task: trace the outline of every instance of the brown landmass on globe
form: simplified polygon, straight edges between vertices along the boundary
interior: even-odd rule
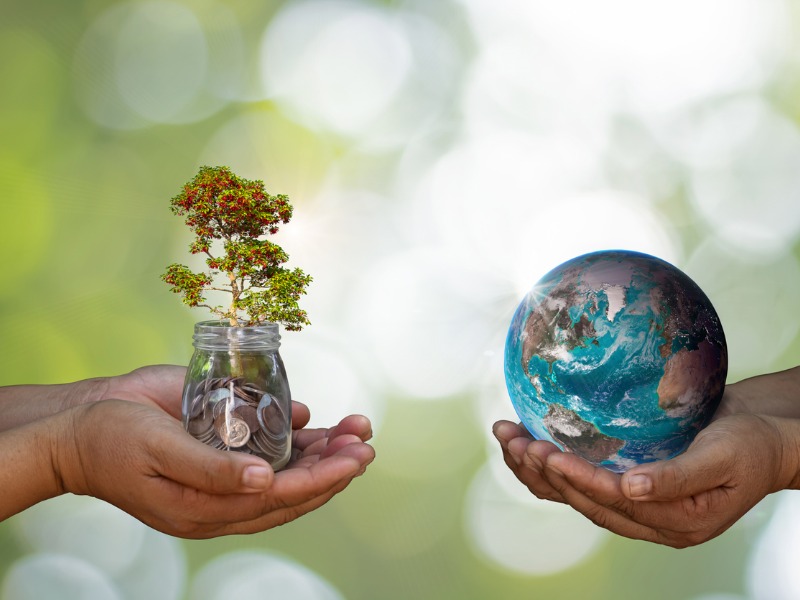
[[[727,354],[721,352],[720,348],[705,340],[699,344],[696,350],[681,349],[668,359],[657,389],[659,407],[674,417],[695,413],[709,398],[720,398],[724,388],[725,373],[727,372]]]
[[[523,371],[530,377],[528,366],[534,354],[551,364],[562,357],[564,351],[570,352],[577,347],[586,345],[586,340],[596,338],[597,333],[588,316],[583,313],[577,322],[573,323],[567,308],[576,305],[580,299],[579,294],[572,281],[566,275],[563,281],[549,293],[549,298],[533,309],[526,321],[524,328],[521,359]]]
[[[612,459],[624,445],[624,440],[601,433],[595,425],[582,419],[576,412],[557,404],[550,404],[547,413],[542,422],[552,437],[567,449],[596,464]]]

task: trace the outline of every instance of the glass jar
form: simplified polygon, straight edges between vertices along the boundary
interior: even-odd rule
[[[196,439],[218,449],[250,453],[265,459],[276,471],[288,462],[291,452],[291,396],[284,365],[279,353],[280,337],[277,323],[268,323],[247,327],[232,326],[226,321],[205,321],[195,324],[193,343],[195,350],[189,365],[183,391],[182,414],[184,427]]]

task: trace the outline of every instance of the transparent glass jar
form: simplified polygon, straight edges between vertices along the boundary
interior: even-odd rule
[[[233,327],[226,321],[205,321],[195,324],[193,343],[195,350],[189,365],[183,391],[182,412],[184,428],[196,439],[218,449],[250,453],[265,459],[276,471],[288,462],[291,452],[291,396],[284,365],[279,353],[280,337],[277,324],[269,323],[248,327]]]

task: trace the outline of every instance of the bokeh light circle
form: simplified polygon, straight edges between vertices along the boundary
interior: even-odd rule
[[[224,94],[209,93],[210,67],[223,68],[220,62],[236,61],[236,55],[222,51],[223,56],[210,57],[209,45],[203,25],[195,12],[186,5],[165,0],[116,4],[100,14],[84,33],[74,55],[75,92],[80,105],[91,119],[102,126],[115,129],[141,128],[154,123],[188,123],[208,117],[225,105]],[[227,24],[235,27],[236,23],[227,18]],[[214,36],[220,37],[218,27]],[[217,76],[212,83],[220,82]]]
[[[274,17],[265,33],[261,49],[263,81],[268,95],[280,102],[295,116],[311,126],[345,134],[355,134],[362,131],[385,110],[406,79],[411,63],[411,50],[400,23],[385,9],[358,3],[334,1],[307,0],[288,4]]]
[[[309,569],[285,557],[265,552],[244,550],[224,554],[202,567],[193,580],[189,595],[189,600],[229,600],[233,598],[258,598],[267,596],[278,598],[291,598],[295,600],[343,600],[341,594],[323,578]]]
[[[444,247],[428,246],[399,252],[373,264],[358,281],[354,290],[349,322],[355,328],[391,387],[410,398],[440,399],[470,390],[485,351],[489,349],[496,325],[492,309],[495,296],[506,287],[489,273],[474,270],[459,262]]]
[[[513,475],[500,459],[496,457],[476,474],[466,496],[465,525],[470,542],[478,554],[493,563],[519,573],[539,576],[556,574],[576,566],[587,560],[598,551],[609,536],[607,531],[594,525],[582,515],[567,505],[541,500],[532,495]],[[532,536],[543,543],[531,543]]]
[[[800,233],[800,129],[788,119],[778,114],[763,101],[750,98],[708,107],[693,118],[687,118],[683,127],[670,127],[674,140],[684,134],[683,139],[694,140],[691,144],[683,141],[678,148],[681,156],[688,158],[691,168],[691,200],[708,227],[737,252],[777,255],[791,247]]]
[[[413,218],[420,237],[439,236],[468,262],[512,282],[520,298],[545,273],[558,264],[583,253],[604,249],[629,249],[648,253],[674,263],[678,253],[671,236],[645,198],[632,193],[608,188],[603,182],[596,159],[571,138],[551,139],[504,133],[469,140],[443,155],[422,178],[413,209]]]
[[[87,600],[124,600],[122,596],[109,577],[96,567],[76,557],[52,553],[45,553],[27,556],[17,561],[10,566],[0,589],[0,596],[4,600],[40,600],[54,598],[63,598]]]
[[[192,11],[184,5],[158,0],[136,5],[117,33],[115,47],[115,81],[123,99],[129,107],[146,119],[157,122],[167,122],[187,106],[202,88],[208,68],[208,49],[202,26]]]
[[[773,370],[774,362],[793,341],[800,327],[797,320],[789,317],[795,309],[797,299],[800,295],[800,263],[789,253],[763,261],[746,252],[737,252],[711,238],[698,247],[681,267],[703,290],[712,302],[724,327],[728,347],[729,361],[728,381],[734,381]]]
[[[34,506],[19,515],[14,521],[18,536],[31,548],[40,552],[52,552],[76,557],[96,566],[100,570],[112,576],[121,572],[131,564],[140,552],[146,527],[139,521],[110,504],[92,498],[65,495]]]
[[[537,41],[539,48],[527,54],[526,69],[517,77],[506,77],[507,96],[520,87],[540,88],[542,94],[588,99],[611,110],[627,109],[647,115],[683,108],[718,94],[757,87],[770,77],[778,65],[780,51],[788,46],[783,3],[778,0],[765,2],[757,0],[679,0],[667,3],[620,0],[598,3],[587,0],[570,0],[558,3],[520,0],[498,4],[487,0],[462,0],[468,11],[474,29],[486,48],[510,37],[528,37]]]
[[[226,121],[213,133],[208,142],[198,153],[197,165],[228,165],[240,176],[264,181],[267,191],[272,194],[287,194],[295,206],[317,193],[326,178],[332,159],[332,149],[326,141],[276,111],[260,109],[241,113]]]
[[[385,409],[384,403],[378,394],[371,393],[357,373],[353,359],[349,355],[350,342],[330,331],[326,332],[317,326],[299,336],[288,333],[283,335],[280,352],[287,370],[291,386],[292,399],[308,405],[311,411],[311,420],[308,427],[332,427],[348,414],[364,414],[372,421],[373,433],[379,429]]]
[[[121,572],[114,576],[114,583],[127,599],[170,600],[179,600],[184,598],[188,571],[187,558],[181,540],[146,527],[142,525],[144,532],[140,550],[132,562]]]
[[[797,568],[797,558],[800,553],[800,499],[794,492],[783,492],[775,506],[772,518],[752,547],[746,572],[747,589],[752,600],[794,600],[800,597],[800,572]]]

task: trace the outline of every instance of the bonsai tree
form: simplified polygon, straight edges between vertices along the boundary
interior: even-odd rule
[[[283,266],[289,258],[282,248],[266,239],[292,218],[292,208],[287,195],[268,195],[262,181],[251,181],[238,177],[227,167],[203,167],[170,202],[173,214],[186,217],[185,222],[196,237],[189,247],[191,254],[206,254],[207,272],[195,273],[183,264],[171,264],[162,277],[174,293],[182,294],[184,303],[192,307],[205,307],[222,320],[228,320],[232,326],[250,326],[265,322],[281,323],[287,330],[299,330],[309,323],[306,312],[299,308],[298,301],[312,278],[299,269],[291,270]],[[210,290],[230,293],[229,306],[212,306],[206,303],[205,295]],[[221,253],[212,254],[213,241],[221,241]]]

